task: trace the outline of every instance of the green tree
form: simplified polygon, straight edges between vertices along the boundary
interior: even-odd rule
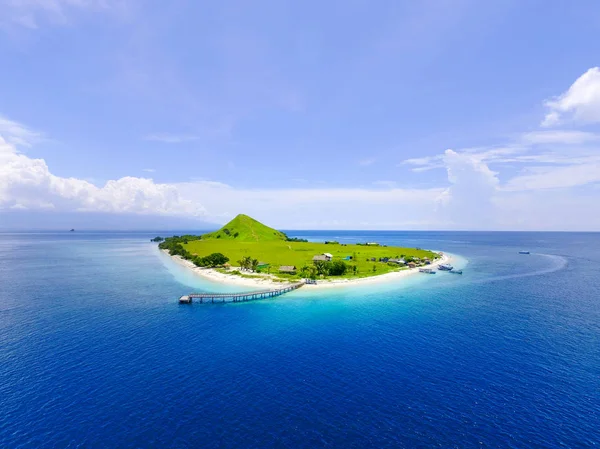
[[[299,273],[301,277],[306,278],[310,276],[308,276],[309,272],[309,265],[305,264],[300,268]]]
[[[213,253],[204,258],[207,266],[214,267],[223,265],[229,261],[229,258],[224,255],[221,253]]]
[[[328,275],[330,262],[321,260],[317,260],[313,262],[316,269],[318,275],[324,275],[324,276]]]
[[[250,263],[250,264],[252,271],[257,271],[258,265],[259,265],[259,261],[256,259],[252,259]]]
[[[329,275],[338,276],[345,274],[347,270],[347,265],[344,261],[340,260],[336,260],[331,262],[330,263],[328,271]]]

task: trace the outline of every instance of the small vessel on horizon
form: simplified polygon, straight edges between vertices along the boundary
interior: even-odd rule
[[[529,251],[521,250],[523,251],[519,251],[519,254],[530,254],[530,251]]]
[[[449,264],[441,264],[438,266],[438,270],[443,271],[451,271],[453,270],[453,266]]]

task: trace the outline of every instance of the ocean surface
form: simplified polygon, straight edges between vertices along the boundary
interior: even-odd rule
[[[190,292],[227,289],[196,277],[161,254],[149,239],[157,233],[114,232],[0,233],[0,448],[143,448],[147,447],[356,448],[600,448],[600,233],[351,232],[292,232],[288,234],[318,240],[367,241],[427,248],[453,253],[464,275],[416,275],[396,283],[319,291],[300,290],[278,298],[250,303],[218,305],[177,305],[177,297]],[[518,250],[531,250],[531,255],[519,255]]]

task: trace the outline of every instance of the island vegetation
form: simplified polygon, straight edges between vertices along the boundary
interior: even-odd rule
[[[174,256],[179,256],[200,267],[216,268],[225,273],[246,277],[252,277],[268,275],[273,278],[292,281],[302,278],[359,278],[373,276],[427,264],[440,257],[437,253],[424,249],[381,245],[376,242],[358,242],[354,244],[341,244],[337,241],[317,242],[310,242],[305,239],[288,237],[285,233],[269,227],[245,215],[239,215],[219,230],[202,235],[188,235],[168,237],[159,243],[159,247]]]

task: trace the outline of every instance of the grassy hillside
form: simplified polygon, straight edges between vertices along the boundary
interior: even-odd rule
[[[354,260],[346,260],[349,266],[356,265],[358,270],[355,275],[351,269],[344,277],[348,278],[372,276],[399,270],[398,266],[391,266],[383,262],[373,262],[370,258],[392,257],[410,256],[422,258],[427,257],[433,260],[437,255],[430,251],[412,248],[374,246],[329,244],[309,242],[290,242],[279,240],[255,242],[250,241],[244,242],[221,238],[217,239],[190,241],[183,245],[186,250],[195,255],[203,257],[216,252],[222,253],[230,259],[230,264],[234,266],[238,265],[237,261],[248,256],[270,264],[270,272],[277,275],[280,265],[294,265],[299,269],[305,265],[312,265],[313,256],[327,252],[333,255],[334,260],[352,256]]]
[[[267,226],[245,215],[239,215],[219,230],[202,236],[173,236],[160,243],[159,248],[168,250],[172,255],[178,255],[200,266],[222,266],[228,259],[230,265],[236,267],[241,265],[239,261],[245,258],[249,258],[269,266],[260,268],[262,272],[267,272],[283,278],[298,278],[312,269],[314,277],[314,270],[318,268],[323,275],[342,275],[343,271],[333,271],[337,266],[346,270],[344,277],[349,278],[373,276],[401,269],[398,265],[386,262],[379,262],[379,258],[403,258],[407,260],[414,258],[434,260],[438,255],[430,251],[414,248],[359,245],[358,244],[320,243],[301,241],[290,241],[285,234]],[[313,256],[331,252],[334,261],[328,263],[325,269],[321,262],[313,263]],[[295,266],[297,274],[281,274],[279,270],[280,266]]]
[[[225,241],[229,240],[239,242],[259,242],[282,241],[286,241],[286,234],[269,227],[246,215],[240,214],[220,229],[214,232],[203,235],[201,239],[208,240],[214,240]]]

